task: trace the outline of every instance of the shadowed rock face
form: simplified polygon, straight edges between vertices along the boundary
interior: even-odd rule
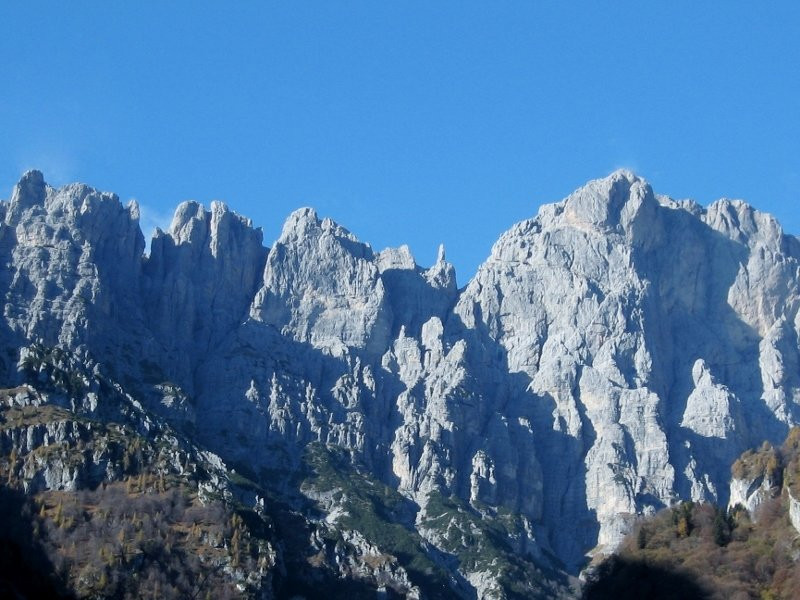
[[[206,355],[232,331],[236,329],[244,319],[264,269],[267,251],[262,245],[262,234],[249,220],[235,214],[220,202],[213,202],[209,212],[195,202],[185,202],[178,207],[168,233],[157,230],[151,244],[150,256],[143,263],[143,308],[152,329],[166,348],[168,355],[168,373],[191,390],[198,358]]]
[[[624,170],[590,183],[503,234],[473,279],[459,291],[443,250],[432,268],[419,268],[406,247],[376,252],[338,225],[306,208],[291,214],[272,249],[262,247],[262,232],[218,202],[209,211],[194,203],[183,203],[167,233],[157,232],[146,257],[135,204],[123,208],[116,197],[78,184],[51,189],[38,172],[27,172],[0,210],[0,289],[4,304],[0,333],[4,376],[13,382],[19,348],[33,342],[62,348],[105,365],[136,385],[141,403],[195,434],[198,442],[227,459],[259,469],[292,470],[309,441],[346,447],[353,460],[418,504],[417,528],[434,546],[444,546],[443,530],[430,525],[426,509],[432,492],[456,496],[491,517],[497,508],[521,515],[523,527],[507,541],[519,552],[540,558],[549,551],[575,571],[592,548],[613,549],[637,514],[651,512],[678,499],[727,501],[730,463],[746,448],[768,439],[777,444],[800,418],[799,279],[800,242],[783,233],[774,219],[738,201],[721,200],[708,207],[655,195],[646,182]],[[481,573],[463,573],[481,594],[491,589],[491,578]]]

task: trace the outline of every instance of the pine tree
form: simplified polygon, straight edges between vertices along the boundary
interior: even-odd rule
[[[724,510],[717,508],[713,524],[713,538],[715,543],[719,546],[726,546],[730,540],[730,525]]]
[[[645,528],[642,525],[637,532],[637,547],[640,549],[645,549],[647,542],[647,537]]]

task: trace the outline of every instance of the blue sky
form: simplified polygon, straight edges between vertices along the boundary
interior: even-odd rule
[[[79,180],[143,204],[148,222],[166,221],[179,201],[221,199],[263,228],[269,246],[290,211],[307,204],[336,220],[377,249],[408,242],[419,264],[431,264],[442,241],[463,285],[501,232],[517,221],[534,215],[541,203],[558,200],[588,180],[627,166],[646,178],[658,192],[708,203],[720,197],[742,198],[779,218],[788,232],[800,235],[800,4],[793,2],[595,2],[283,2],[157,2],[4,2],[0,8],[0,197],[7,197],[23,169],[38,167],[53,185]]]

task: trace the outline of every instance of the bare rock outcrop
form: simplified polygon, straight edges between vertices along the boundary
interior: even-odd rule
[[[419,267],[407,246],[377,252],[336,223],[305,208],[292,213],[272,248],[264,248],[260,231],[222,204],[182,203],[168,232],[157,232],[146,256],[135,203],[124,208],[116,197],[78,184],[52,189],[37,172],[27,172],[0,210],[0,288],[4,303],[0,333],[3,373],[18,380],[21,347],[54,347],[114,373],[145,410],[169,421],[228,462],[244,464],[266,485],[291,495],[292,473],[301,473],[310,442],[344,450],[354,470],[364,470],[417,506],[416,526],[439,562],[490,597],[503,597],[499,574],[469,558],[462,546],[447,546],[467,514],[503,526],[507,540],[529,561],[554,567],[553,555],[575,573],[589,554],[613,550],[637,518],[680,500],[738,502],[754,510],[770,481],[748,476],[729,486],[729,466],[742,451],[766,439],[777,445],[800,417],[800,240],[784,233],[774,219],[739,201],[721,200],[708,207],[656,195],[644,180],[625,170],[586,185],[503,233],[474,277],[460,290],[442,247],[433,267]],[[431,508],[439,497],[458,508],[443,514]],[[364,531],[356,531],[360,546],[380,553]]]

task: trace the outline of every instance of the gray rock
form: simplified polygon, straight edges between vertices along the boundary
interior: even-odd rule
[[[376,252],[340,226],[306,208],[291,214],[273,248],[262,247],[261,232],[217,202],[207,211],[193,202],[179,206],[169,232],[157,232],[146,257],[135,204],[124,208],[116,197],[79,185],[50,189],[37,172],[27,173],[0,209],[0,255],[5,265],[0,278],[4,307],[0,336],[11,355],[34,342],[68,351],[88,364],[112,367],[150,414],[169,419],[227,461],[247,463],[254,473],[298,470],[307,444],[316,441],[345,448],[351,460],[419,505],[418,521],[430,523],[427,507],[433,492],[458,498],[488,520],[506,510],[530,525],[519,548],[542,561],[550,551],[576,572],[588,554],[613,550],[636,518],[683,499],[750,502],[749,484],[729,489],[729,464],[745,449],[767,439],[777,444],[800,419],[800,241],[783,233],[775,220],[739,201],[721,200],[708,207],[655,195],[647,182],[624,170],[587,185],[502,234],[472,280],[460,291],[443,249],[430,269],[418,266],[407,247]],[[460,574],[488,597],[501,593],[484,569]],[[427,525],[420,531],[434,547],[442,542],[442,533]],[[17,377],[17,358],[3,362],[4,372]],[[289,476],[268,483],[288,492]]]
[[[257,289],[263,272],[267,251],[262,245],[262,231],[253,228],[251,221],[232,212],[222,202],[212,202],[210,212],[196,202],[186,202],[178,206],[168,233],[157,230],[151,243],[151,253],[144,261],[144,310],[150,327],[163,346],[162,354],[153,361],[165,370],[164,376],[191,391],[194,384],[194,372],[205,357],[247,318],[249,306]]]
[[[788,492],[789,506],[789,512],[790,520],[794,528],[800,533],[800,502],[792,495],[791,491]]]

